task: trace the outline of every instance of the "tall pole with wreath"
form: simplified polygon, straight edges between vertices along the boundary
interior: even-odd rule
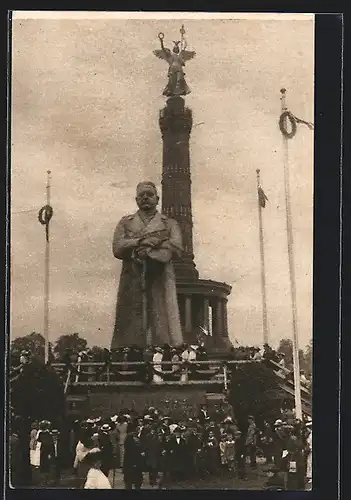
[[[294,256],[291,203],[290,184],[289,159],[289,153],[288,142],[296,135],[297,129],[297,124],[301,123],[306,125],[313,130],[313,125],[309,122],[307,122],[296,117],[289,111],[286,105],[286,89],[281,89],[281,114],[279,120],[279,127],[282,134],[283,141],[284,161],[284,175],[285,197],[286,218],[287,240],[288,256],[290,283],[290,291],[292,310],[292,322],[293,336],[292,334],[293,350],[294,382],[295,394],[295,417],[302,420],[301,389],[300,374],[299,355],[298,332],[297,309],[296,286]],[[288,129],[288,122],[291,124]]]
[[[50,183],[51,179],[51,172],[49,169],[47,172],[46,199],[46,204],[39,210],[38,218],[40,223],[45,226],[45,232],[46,238],[44,264],[45,264],[44,277],[44,326],[43,333],[45,341],[45,363],[48,363],[49,359],[49,297],[50,259],[50,247],[49,228],[49,224],[53,214],[53,210],[50,204],[51,200],[50,191],[51,187]]]

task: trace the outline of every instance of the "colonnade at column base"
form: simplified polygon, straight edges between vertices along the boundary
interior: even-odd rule
[[[227,303],[228,297],[231,291],[231,286],[225,283],[216,281],[199,279],[195,280],[183,280],[178,278],[176,283],[179,309],[184,339],[189,344],[198,342],[198,340],[203,340],[209,353],[214,352],[223,353],[228,351],[232,345],[228,335],[227,310]]]

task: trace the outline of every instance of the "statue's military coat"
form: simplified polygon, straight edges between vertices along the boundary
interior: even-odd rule
[[[137,211],[135,214],[123,217],[118,224],[115,231],[113,241],[113,253],[116,258],[123,260],[117,300],[115,325],[111,348],[134,344],[145,348],[147,341],[146,336],[143,330],[142,265],[133,258],[133,240],[148,236],[158,236],[166,239],[159,248],[150,250],[146,265],[146,288],[148,323],[152,336],[152,344],[160,345],[167,343],[175,346],[183,342],[180,323],[175,282],[175,276],[171,259],[175,256],[179,256],[182,251],[182,241],[181,232],[177,222],[158,212],[154,216],[148,223],[144,222]]]

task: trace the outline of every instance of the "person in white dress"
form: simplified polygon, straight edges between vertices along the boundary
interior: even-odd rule
[[[155,350],[156,351],[154,355],[153,356],[153,367],[157,372],[161,372],[162,370],[162,365],[163,351],[160,347],[156,347]],[[153,382],[158,383],[162,383],[163,379],[160,375],[154,372],[153,375]]]
[[[185,350],[183,351],[181,356],[183,363],[191,362],[196,361],[196,352],[193,346],[187,346]],[[181,382],[186,382],[188,379],[188,375],[189,367],[185,366],[182,373],[181,378]]]
[[[94,448],[88,452],[85,456],[83,460],[85,464],[89,467],[86,479],[84,486],[84,489],[112,489],[111,485],[108,478],[106,476],[100,469],[102,460],[102,456],[100,448]]]
[[[85,477],[86,479],[87,469],[86,464],[84,460],[87,454],[93,449],[94,449],[94,445],[90,436],[83,434],[78,442],[76,446],[76,453],[74,462],[73,467],[75,471],[77,488],[83,488]]]

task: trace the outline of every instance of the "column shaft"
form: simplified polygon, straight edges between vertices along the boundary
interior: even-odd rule
[[[215,328],[216,336],[218,337],[223,335],[224,334],[223,323],[223,313],[222,300],[218,297],[216,304],[216,309],[215,320],[216,318],[215,324]]]
[[[185,329],[186,333],[191,333],[192,331],[192,303],[191,296],[186,296],[185,299]]]
[[[205,298],[204,301],[204,312],[203,316],[204,322],[203,327],[207,330],[208,334],[210,332],[209,317],[209,300]]]

